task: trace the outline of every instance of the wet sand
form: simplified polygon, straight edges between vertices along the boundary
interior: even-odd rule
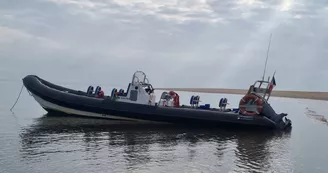
[[[291,91],[275,90],[277,91],[273,91],[271,95],[273,97],[278,97],[297,98],[305,99],[322,100],[328,100],[328,92],[318,92],[298,91]],[[232,94],[244,95],[249,90],[237,89],[229,89],[209,88],[155,88],[158,90],[170,90],[179,91],[194,92],[209,93],[213,93]]]

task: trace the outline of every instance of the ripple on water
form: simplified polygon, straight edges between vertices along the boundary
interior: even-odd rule
[[[314,120],[316,120],[316,121],[328,126],[328,121],[327,117],[318,113],[314,110],[310,109],[311,108],[306,107],[306,112],[305,114],[309,117]]]

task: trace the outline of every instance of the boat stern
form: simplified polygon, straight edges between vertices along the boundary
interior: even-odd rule
[[[287,113],[283,113],[277,114],[273,108],[272,108],[270,104],[266,103],[264,103],[263,106],[263,110],[262,112],[263,116],[267,117],[268,118],[274,122],[275,122],[276,126],[280,129],[284,129],[288,127],[291,127],[292,123],[293,122],[289,119],[287,117],[288,114]]]

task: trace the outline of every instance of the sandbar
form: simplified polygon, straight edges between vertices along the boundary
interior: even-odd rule
[[[293,91],[276,90],[272,91],[271,97],[278,97],[295,98],[306,99],[319,100],[323,100],[327,101],[328,99],[328,92],[321,92],[301,91]],[[248,90],[240,89],[234,89],[214,88],[155,88],[158,90],[168,90],[181,91],[190,92],[209,93],[214,93],[231,94],[244,95],[246,94]]]

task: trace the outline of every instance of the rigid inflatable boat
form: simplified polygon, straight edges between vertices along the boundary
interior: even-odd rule
[[[146,121],[166,123],[191,124],[210,126],[209,125],[219,126],[256,127],[261,127],[275,129],[285,129],[291,126],[291,121],[287,118],[285,113],[277,114],[270,105],[268,101],[272,88],[270,88],[271,82],[262,80],[259,80],[250,86],[248,93],[240,100],[239,108],[231,109],[226,108],[227,104],[227,98],[221,98],[218,108],[211,108],[209,104],[199,105],[200,97],[196,95],[190,98],[190,105],[180,105],[179,100],[179,95],[173,91],[164,91],[161,95],[158,102],[156,102],[156,97],[154,93],[154,89],[147,78],[145,73],[141,71],[136,71],[133,75],[132,80],[129,84],[126,92],[122,89],[112,89],[111,95],[106,95],[100,86],[95,87],[89,86],[87,91],[74,90],[53,84],[35,75],[29,75],[23,78],[23,84],[36,101],[48,112],[60,112],[69,115],[76,115],[89,117],[106,118],[118,120],[137,121]]]

